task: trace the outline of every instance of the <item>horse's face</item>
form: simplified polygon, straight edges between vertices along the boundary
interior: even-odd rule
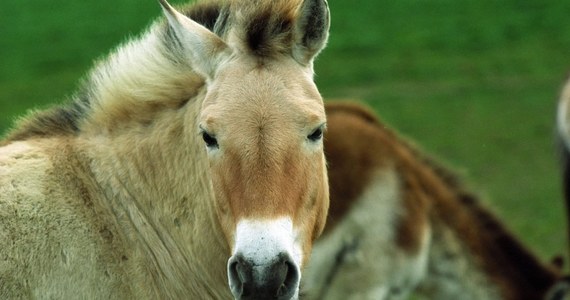
[[[328,207],[328,185],[322,138],[325,122],[325,115],[322,100],[313,82],[310,70],[305,69],[291,59],[285,59],[260,66],[254,61],[246,59],[237,59],[221,69],[210,85],[204,102],[199,126],[208,154],[220,221],[233,251],[228,266],[228,276],[235,290],[253,288],[243,282],[264,278],[279,287],[284,284],[283,294],[287,294],[289,288],[297,289],[300,274],[300,268],[309,255],[313,240],[322,232]]]
[[[303,4],[285,0],[279,1],[233,3],[228,19],[226,41],[172,9],[167,3],[162,2],[171,27],[176,35],[176,47],[182,47],[196,71],[206,78],[207,88],[196,130],[202,137],[209,161],[218,217],[232,252],[228,264],[229,285],[234,296],[239,299],[297,299],[301,267],[308,257],[314,241],[323,229],[328,207],[328,185],[322,138],[325,122],[325,115],[322,100],[312,80],[312,59],[325,44],[328,33],[328,10],[325,0],[301,0]]]

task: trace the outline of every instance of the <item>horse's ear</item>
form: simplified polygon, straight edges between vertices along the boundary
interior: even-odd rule
[[[327,42],[330,24],[330,17],[328,5],[326,0],[304,0],[301,8],[299,17],[297,21],[296,32],[296,43],[293,50],[293,55],[297,61],[303,64],[307,64],[311,63],[314,57],[323,49]]]
[[[189,59],[194,69],[199,73],[208,79],[212,78],[219,64],[225,57],[229,55],[230,49],[222,39],[208,29],[174,9],[166,0],[159,0],[167,20],[175,35]]]

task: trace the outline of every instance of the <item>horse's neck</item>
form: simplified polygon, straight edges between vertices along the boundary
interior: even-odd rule
[[[133,267],[129,272],[154,285],[156,292],[176,298],[198,298],[209,295],[215,298],[229,298],[229,292],[226,286],[226,262],[229,251],[217,220],[207,162],[201,141],[197,141],[196,120],[204,95],[204,82],[177,51],[176,46],[165,44],[166,26],[157,23],[143,36],[119,48],[104,61],[98,64],[88,78],[80,98],[88,99],[86,116],[82,120],[78,146],[91,162],[89,168],[100,191],[102,205],[112,217],[116,234],[127,246],[122,247],[127,252],[128,264]]]
[[[498,219],[482,206],[474,196],[462,190],[446,173],[424,182],[424,186],[431,191],[434,211],[432,215],[433,235],[429,272],[427,283],[436,283],[442,293],[437,299],[453,299],[471,297],[471,299],[540,299],[557,278],[557,273],[548,266],[541,263],[536,256],[508,231]],[[444,297],[445,293],[451,297]]]
[[[194,140],[199,137],[195,130],[195,120],[201,101],[194,99],[178,110],[165,111],[151,123],[121,129],[104,135],[81,137],[80,144],[92,162],[90,167],[104,195],[104,204],[114,216],[119,232],[129,246],[124,248],[132,251],[131,255],[149,270],[149,274],[166,295],[180,296],[193,290],[195,297],[203,296],[206,290],[219,297],[226,297],[225,278],[225,265],[229,251],[217,222],[211,185],[207,171],[208,167],[202,143]]]

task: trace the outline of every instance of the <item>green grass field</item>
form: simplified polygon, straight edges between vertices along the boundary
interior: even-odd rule
[[[570,1],[487,0],[411,0],[389,1],[367,0],[354,1],[330,0],[332,23],[329,47],[316,62],[317,82],[325,98],[352,98],[368,103],[388,123],[458,170],[520,237],[546,259],[557,253],[566,253],[566,224],[560,190],[559,175],[553,131],[555,105],[561,84],[570,68]],[[154,0],[118,0],[80,1],[38,0],[32,1],[2,0],[0,7],[0,134],[6,131],[15,118],[28,110],[64,101],[96,59],[102,57],[123,40],[140,32],[161,12]]]

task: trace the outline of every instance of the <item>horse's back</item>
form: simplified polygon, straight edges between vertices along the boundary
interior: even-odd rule
[[[0,299],[40,298],[68,299],[91,294],[95,298],[107,298],[113,289],[114,271],[106,268],[113,264],[101,263],[110,258],[103,254],[104,238],[93,221],[93,216],[89,213],[90,206],[88,193],[81,181],[67,161],[57,161],[57,157],[65,157],[66,153],[55,153],[62,149],[31,142],[15,142],[0,148]]]

